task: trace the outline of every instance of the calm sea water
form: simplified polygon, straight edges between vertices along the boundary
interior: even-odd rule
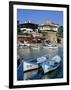
[[[61,46],[57,49],[44,49],[34,50],[29,48],[25,49],[18,49],[18,53],[22,58],[23,56],[24,60],[28,60],[32,58],[34,59],[35,58],[46,55],[50,55],[50,59],[51,58],[56,55],[59,55],[61,58],[61,63],[59,67],[55,70],[46,74],[44,74],[42,69],[35,70],[23,73],[22,71],[23,67],[22,69],[22,65],[21,63],[21,67],[19,71],[18,72],[20,73],[17,73],[17,80],[34,80],[38,79],[36,80],[41,79],[52,79],[59,78],[63,78],[63,47]]]

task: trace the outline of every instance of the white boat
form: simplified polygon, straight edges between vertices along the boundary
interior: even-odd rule
[[[43,46],[44,49],[48,49],[50,47],[46,46]]]
[[[42,56],[38,58],[37,59],[37,63],[40,64],[38,63],[43,63],[45,60],[46,62],[49,56],[48,55],[46,56]]]
[[[30,46],[30,44],[25,41],[24,42],[25,47],[26,46]]]
[[[26,60],[24,61],[18,66],[17,71],[17,79],[20,80],[26,79],[29,78],[30,73],[28,76],[27,78],[27,72],[25,77],[25,72],[38,69],[39,67],[36,60],[33,60],[27,61]],[[34,74],[36,74],[35,72]],[[24,74],[23,75],[23,73],[24,73]],[[32,73],[31,74],[32,76]]]
[[[26,46],[28,46],[29,48],[30,44],[25,41],[23,42],[25,43],[18,42],[18,44],[17,45],[21,47]]]
[[[61,57],[57,55],[55,56],[50,60],[44,62],[40,64],[44,72],[44,74],[49,72],[50,71],[57,69],[60,65],[61,59]]]
[[[42,47],[45,49],[50,49],[48,48],[52,49],[55,49],[59,47],[56,45],[47,45]]]
[[[22,43],[19,43],[19,46],[24,46],[26,44]]]
[[[26,71],[35,70],[33,69],[37,69],[41,66],[38,64],[42,63],[47,60],[48,56],[44,57],[45,56],[42,56],[36,59],[29,60],[25,60],[23,63],[23,69],[24,73]]]
[[[48,44],[48,48],[58,48],[58,46],[56,45],[51,45],[53,44],[49,45]]]
[[[32,70],[39,68],[38,63],[37,65],[37,60],[33,60],[29,61],[24,61],[23,64],[23,70],[24,72]]]
[[[40,48],[40,46],[31,46],[31,48],[35,50],[39,50]]]

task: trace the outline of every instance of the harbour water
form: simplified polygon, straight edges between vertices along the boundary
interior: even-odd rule
[[[44,48],[34,50],[30,48],[27,48],[23,49],[25,48],[21,49],[23,48],[18,49],[18,55],[21,55],[19,56],[24,58],[24,60],[28,60],[32,58],[32,59],[40,57],[45,55],[49,55],[50,57],[51,58],[56,55],[59,55],[61,58],[61,63],[59,67],[55,70],[48,73],[44,74],[42,69],[33,70],[28,72],[26,72],[24,73],[23,71],[23,75],[21,75],[21,71],[19,71],[20,76],[21,77],[16,79],[19,80],[32,80],[45,79],[52,79],[59,78],[63,78],[63,48],[64,47],[60,46],[59,47],[55,49],[56,48],[48,49],[42,49]]]

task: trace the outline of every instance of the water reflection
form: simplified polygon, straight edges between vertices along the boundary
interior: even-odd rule
[[[43,70],[41,69],[39,69],[27,72],[23,73],[23,80],[30,80],[43,79],[50,79],[59,78],[63,78],[63,49],[64,48],[60,47],[56,49],[43,49],[35,50],[28,48],[24,49],[20,49],[18,50],[18,54],[22,57],[27,60],[30,58],[36,58],[41,56],[48,55],[50,56],[50,60],[53,56],[58,55],[60,56],[62,61],[61,62],[60,66],[55,70],[44,75]]]
[[[50,57],[54,57],[53,56],[58,54],[58,49],[39,49],[35,50],[30,48],[22,49],[22,48],[18,50],[18,54],[25,59],[34,58],[40,57],[44,55],[48,55],[49,53]]]
[[[33,70],[35,71],[29,71],[24,73],[23,78],[25,80],[27,80],[31,78],[32,76],[32,78],[36,76],[38,74],[38,70]]]

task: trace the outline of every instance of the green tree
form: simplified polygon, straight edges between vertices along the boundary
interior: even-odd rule
[[[60,26],[58,29],[57,36],[59,37],[63,37],[63,26]]]
[[[21,31],[18,27],[17,32],[18,35],[19,33],[20,35]]]

